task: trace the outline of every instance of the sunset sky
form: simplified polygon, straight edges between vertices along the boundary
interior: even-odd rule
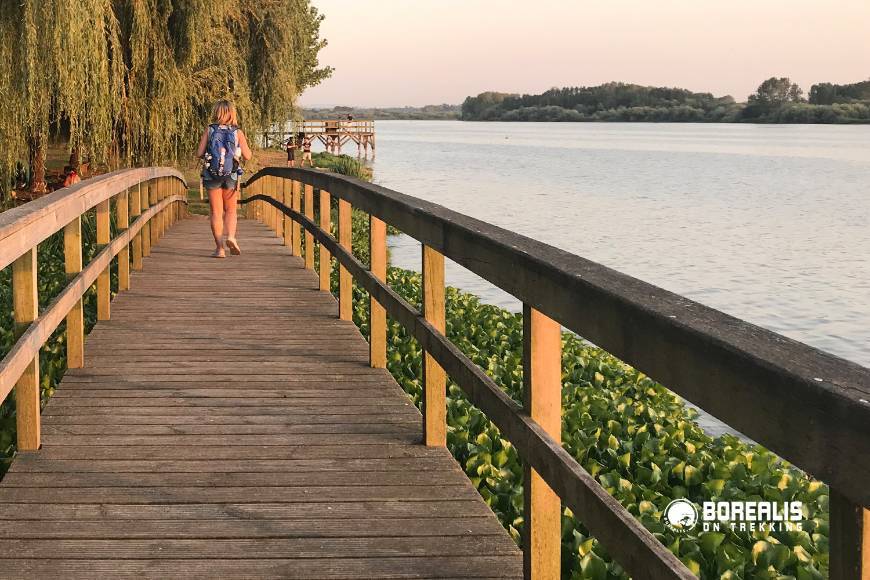
[[[390,106],[459,103],[467,96],[489,90],[535,94],[554,86],[593,85],[615,80],[651,85],[675,86],[743,99],[769,76],[789,76],[807,91],[814,81],[851,82],[870,78],[870,0],[539,0],[518,2],[507,0],[313,0],[325,17],[321,32],[330,44],[321,54],[321,62],[336,68],[333,77],[302,95],[302,105]]]

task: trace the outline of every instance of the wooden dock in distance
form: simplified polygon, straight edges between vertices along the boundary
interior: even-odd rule
[[[352,322],[339,320],[336,300],[318,289],[318,278],[266,227],[248,219],[239,223],[243,256],[212,260],[207,221],[188,218],[167,231],[127,290],[112,302],[111,320],[100,322],[86,340],[87,369],[70,369],[42,413],[42,450],[18,455],[0,487],[0,577],[247,577],[328,578],[522,577],[522,555],[446,449],[421,446],[421,415],[386,370],[369,366],[367,344]]]
[[[264,145],[268,147],[277,145],[283,147],[290,141],[297,147],[301,147],[303,140],[317,141],[321,142],[328,153],[342,154],[342,148],[349,143],[354,143],[357,147],[357,154],[361,157],[368,156],[369,147],[374,157],[376,144],[375,124],[373,120],[325,119],[327,120],[305,120],[292,123],[292,131],[276,132],[271,132],[264,134]]]

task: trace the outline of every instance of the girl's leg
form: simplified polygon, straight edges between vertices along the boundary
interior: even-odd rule
[[[209,189],[208,193],[210,209],[210,223],[217,250],[223,251],[222,239],[224,223],[224,202],[223,189]]]
[[[234,189],[223,189],[222,195],[224,210],[224,229],[228,239],[235,240],[237,227],[237,208],[238,192]]]
[[[234,255],[240,255],[241,251],[236,238],[237,212],[238,191],[235,189],[223,189],[225,213],[225,230],[227,233],[226,245],[230,249],[230,253]]]

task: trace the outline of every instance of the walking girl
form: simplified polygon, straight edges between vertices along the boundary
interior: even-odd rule
[[[197,152],[197,157],[203,160],[204,166],[202,177],[204,187],[208,194],[210,209],[210,224],[216,247],[212,256],[216,258],[226,258],[225,245],[233,255],[238,255],[242,252],[236,239],[237,217],[237,207],[241,170],[240,163],[242,158],[249,160],[252,156],[246,136],[238,127],[237,111],[233,103],[227,100],[219,100],[213,107],[212,122],[203,132]]]

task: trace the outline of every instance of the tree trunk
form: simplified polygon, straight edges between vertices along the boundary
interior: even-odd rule
[[[45,164],[46,160],[45,138],[38,135],[32,135],[30,139],[30,163],[31,175],[30,192],[40,194],[47,193],[48,189],[45,177],[46,168]]]
[[[80,169],[81,159],[81,149],[79,145],[75,145],[72,150],[69,159],[69,166],[78,173]]]

